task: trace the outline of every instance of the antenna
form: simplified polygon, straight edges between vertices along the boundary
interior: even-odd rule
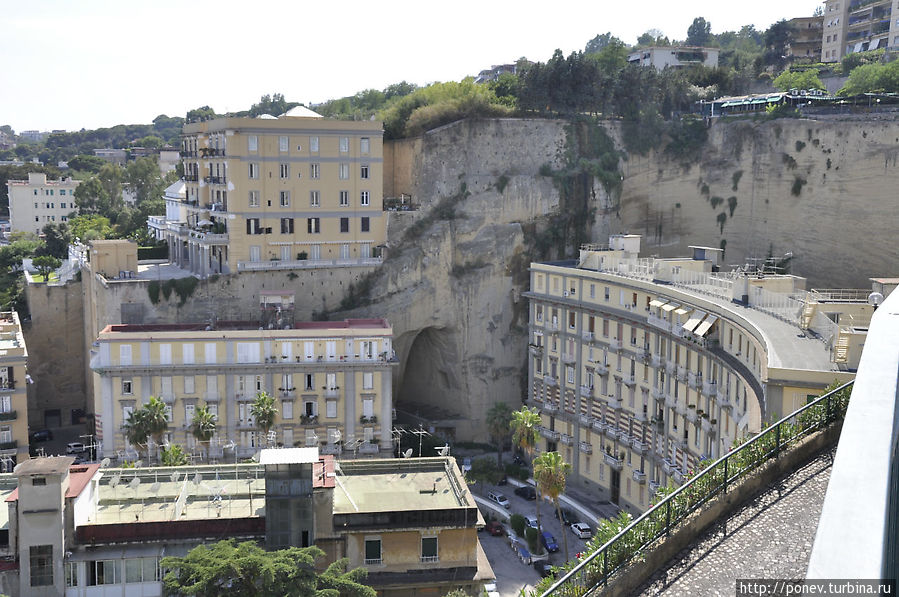
[[[439,456],[444,457],[448,456],[450,451],[450,447],[447,443],[446,445],[442,447],[436,448],[434,449],[438,452]]]

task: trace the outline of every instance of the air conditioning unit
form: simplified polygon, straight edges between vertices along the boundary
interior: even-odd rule
[[[569,295],[569,291],[565,290],[567,291],[563,291],[563,296],[568,297]]]

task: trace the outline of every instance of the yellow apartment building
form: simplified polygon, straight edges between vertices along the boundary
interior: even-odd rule
[[[74,192],[80,181],[67,178],[55,181],[48,179],[45,173],[28,173],[28,180],[7,180],[10,216],[10,232],[31,232],[39,235],[44,226],[67,221],[69,214],[79,211],[75,204]]]
[[[542,418],[540,450],[558,450],[573,466],[573,481],[632,511],[645,511],[657,486],[680,482],[702,459],[714,459],[727,452],[735,441],[758,432],[762,425],[796,409],[835,380],[851,380],[855,349],[839,350],[843,329],[834,320],[834,314],[848,310],[857,332],[873,311],[859,290],[834,300],[835,291],[804,291],[804,279],[782,274],[717,271],[721,249],[693,246],[693,257],[676,259],[639,258],[640,236],[612,236],[609,246],[586,245],[576,261],[531,264],[528,403],[540,409]]]
[[[342,121],[326,119],[300,105],[279,117],[239,118],[226,117],[184,125],[182,136],[186,215],[184,221],[166,221],[164,234],[170,246],[170,260],[202,276],[247,270],[368,265],[380,264],[380,248],[386,240],[386,221],[382,209],[383,170],[382,123],[373,121]],[[162,228],[158,217],[149,223],[151,227]]]
[[[847,54],[878,49],[892,48],[899,45],[899,23],[895,23],[895,16],[899,11],[899,4],[894,0],[825,0],[821,58],[823,62],[838,62]]]
[[[18,315],[15,311],[0,312],[0,472],[11,472],[17,463],[29,459],[28,410],[25,384],[27,380],[27,362],[28,354]]]
[[[91,352],[91,368],[94,378],[93,412],[103,457],[137,458],[135,447],[128,445],[122,427],[134,410],[156,395],[167,404],[170,424],[165,440],[180,445],[200,458],[206,453],[206,446],[197,446],[189,428],[197,408],[206,405],[217,418],[217,433],[209,448],[210,459],[248,457],[264,446],[318,446],[323,454],[391,454],[392,390],[391,368],[394,362],[391,327],[385,319],[353,319],[340,322],[309,322],[280,327],[260,327],[259,322],[218,322],[213,324],[110,325],[101,331]],[[259,391],[275,396],[278,413],[273,429],[264,437],[252,418],[251,407]]]

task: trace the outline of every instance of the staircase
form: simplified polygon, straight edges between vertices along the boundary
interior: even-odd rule
[[[807,300],[802,311],[800,319],[800,329],[807,330],[810,326],[816,312],[817,303]]]
[[[848,363],[849,355],[850,341],[851,335],[848,330],[844,328],[840,328],[839,334],[836,342],[834,346],[834,363],[841,364]]]

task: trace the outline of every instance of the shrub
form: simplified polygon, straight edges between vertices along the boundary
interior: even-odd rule
[[[521,514],[515,513],[510,516],[510,520],[509,522],[510,526],[513,530],[518,536],[522,536],[524,534],[526,525],[526,519]]]

